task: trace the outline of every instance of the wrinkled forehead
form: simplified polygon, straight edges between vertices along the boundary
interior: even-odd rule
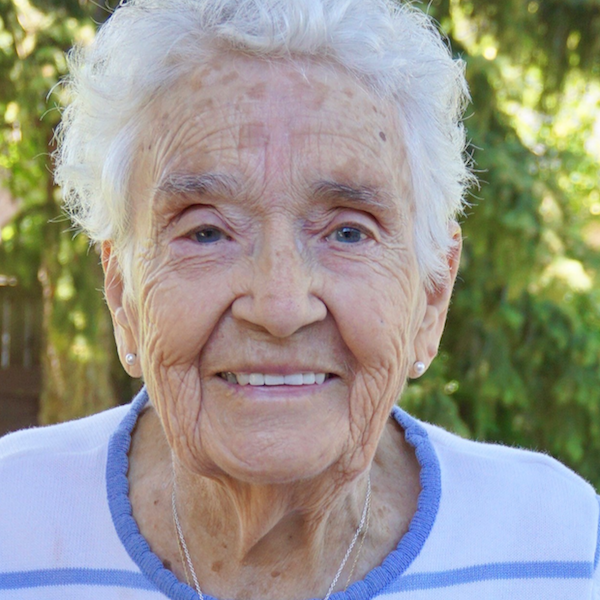
[[[316,109],[364,109],[364,119],[373,123],[388,119],[394,111],[392,104],[380,97],[364,82],[344,68],[332,62],[318,61],[312,58],[262,59],[231,52],[216,52],[197,66],[191,63],[185,69],[186,75],[180,78],[178,89],[190,95],[206,96],[213,101],[237,99],[239,101],[292,100],[305,103]]]
[[[199,68],[192,69],[169,90],[156,99],[150,109],[149,126],[143,133],[137,165],[137,185],[159,190],[174,175],[192,175],[223,173],[243,187],[251,178],[255,187],[266,184],[295,186],[302,177],[308,186],[317,181],[330,180],[341,185],[356,185],[408,199],[409,194],[407,160],[395,106],[389,101],[379,98],[355,77],[336,66],[305,60],[262,60],[226,53],[214,56]]]

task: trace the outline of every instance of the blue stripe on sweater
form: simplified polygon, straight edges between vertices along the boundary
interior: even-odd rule
[[[593,563],[584,561],[546,561],[542,562],[513,562],[484,564],[444,571],[411,574],[403,576],[386,588],[382,593],[387,594],[399,592],[444,588],[464,584],[495,580],[550,579],[591,579],[593,572]]]
[[[382,590],[382,594],[450,587],[458,585],[496,580],[549,579],[588,579],[592,577],[594,565],[590,562],[575,562],[547,561],[545,562],[514,562],[485,564],[444,571],[412,574],[403,576]],[[88,585],[139,589],[156,590],[155,586],[140,573],[122,570],[71,568],[71,569],[37,570],[8,573],[0,573],[0,590],[8,590],[39,587],[54,586]]]
[[[89,585],[152,590],[157,589],[145,576],[140,573],[130,571],[110,569],[66,568],[58,569],[36,570],[4,573],[0,572],[0,590],[10,590],[28,588],[54,586]]]

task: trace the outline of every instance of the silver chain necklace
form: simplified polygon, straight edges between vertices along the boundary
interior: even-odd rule
[[[326,595],[323,600],[329,600],[348,560],[364,528],[363,539],[359,548],[359,554],[368,529],[371,498],[371,482],[369,476],[367,483],[367,492],[361,518],[357,529]],[[175,495],[175,484],[173,481],[172,496],[171,494],[172,506],[172,512],[177,534],[179,548],[184,569],[190,573],[197,593],[200,600],[204,600],[204,596],[201,590],[184,536],[177,511]],[[349,577],[346,586],[347,587],[357,562],[359,555],[357,555]]]

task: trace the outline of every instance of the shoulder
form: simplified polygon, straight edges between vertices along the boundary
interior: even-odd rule
[[[441,547],[447,547],[447,540],[462,540],[463,544],[447,561],[450,568],[479,561],[493,563],[519,561],[598,561],[598,545],[600,505],[595,490],[590,484],[563,464],[544,453],[463,439],[436,426],[414,420],[405,413],[403,418],[418,428],[422,437],[427,440],[427,448],[439,466],[439,507],[434,530]]]
[[[441,574],[461,573],[460,582],[490,581],[489,585],[496,585],[497,572],[501,573],[500,578],[517,581],[525,577],[531,586],[533,580],[542,584],[546,577],[551,578],[544,592],[534,597],[552,597],[554,583],[562,578],[589,587],[593,571],[600,559],[599,528],[600,505],[594,487],[564,465],[544,453],[463,439],[436,426],[419,421],[397,409],[394,415],[404,429],[409,443],[411,436],[421,464],[434,464],[435,479],[431,496],[435,496],[435,515],[433,524],[418,557],[407,572],[412,573],[437,572]],[[422,494],[427,491],[428,483],[422,474]],[[569,597],[589,597],[576,592],[570,593]],[[477,596],[487,597],[484,591]]]
[[[86,561],[92,546],[94,556],[89,560],[96,566],[109,568],[130,563],[116,533],[108,503],[107,476],[109,449],[114,435],[128,418],[135,419],[134,404],[114,408],[86,418],[61,424],[24,430],[10,434],[0,439],[0,548],[0,569],[8,573],[34,570],[51,573],[56,569],[68,569]],[[19,540],[18,545],[9,542]]]
[[[524,491],[528,490],[539,493],[552,490],[554,495],[564,492],[572,499],[572,495],[577,493],[591,499],[596,506],[596,494],[592,486],[580,476],[557,460],[544,453],[500,444],[479,442],[462,438],[431,424],[421,423],[439,458],[442,468],[448,471],[448,475],[462,476],[466,482],[473,480],[482,481],[478,476],[483,475],[483,480],[490,485],[503,485],[509,480],[511,484],[510,489],[516,491],[515,485]]]
[[[462,473],[465,485],[474,478],[467,475],[480,474],[483,469],[485,477],[477,481],[492,483],[496,479],[510,478],[513,485],[519,480],[523,480],[526,484],[542,484],[547,481],[562,488],[572,487],[596,498],[596,493],[591,485],[568,467],[545,453],[496,443],[482,442],[466,439],[435,425],[416,419],[396,406],[392,414],[406,431],[410,431],[411,435],[425,438],[430,452],[434,453],[442,471],[448,471],[446,475]]]
[[[42,456],[78,454],[87,452],[106,444],[110,436],[129,410],[129,406],[120,406],[88,417],[55,425],[30,428],[12,433],[0,438],[0,466],[21,458],[30,459],[36,455]]]
[[[9,434],[0,439],[0,506],[11,506],[15,509],[29,505],[34,512],[34,505],[43,499],[48,500],[45,490],[54,490],[53,498],[63,497],[66,489],[100,489],[103,485],[104,473],[110,437],[128,412],[128,406],[111,409],[86,418],[55,425],[32,428]]]

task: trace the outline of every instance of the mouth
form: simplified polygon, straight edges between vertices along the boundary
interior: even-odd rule
[[[293,373],[284,375],[280,374],[258,373],[236,373],[227,371],[218,373],[219,377],[231,384],[243,386],[300,386],[319,385],[336,376],[330,373],[316,372]]]

